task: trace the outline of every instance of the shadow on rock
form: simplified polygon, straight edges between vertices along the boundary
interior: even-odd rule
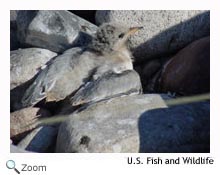
[[[148,40],[144,43],[139,45],[138,47],[134,48],[134,56],[139,59],[137,59],[137,61],[146,60],[146,57],[151,59],[157,57],[163,56],[163,57],[172,53],[175,53],[176,51],[181,49],[193,41],[194,41],[203,37],[211,35],[210,34],[210,23],[209,25],[210,17],[210,13],[211,12],[207,11],[192,18],[183,22],[181,22],[178,24],[163,31],[159,34]],[[151,54],[144,55],[140,55],[143,49],[149,52]],[[202,20],[207,21],[205,26],[201,21]],[[142,59],[139,58],[140,56]],[[202,31],[207,31],[205,32]]]
[[[195,41],[180,51],[174,56],[164,65],[160,78],[158,82],[158,92],[174,92],[183,95],[188,95],[201,94],[210,92],[210,37],[205,37],[196,41]]]
[[[38,128],[37,128],[34,130],[21,141],[18,145],[21,148],[28,151],[39,152],[41,153],[46,152],[54,152],[55,143],[56,141],[57,131],[57,127],[49,126],[42,126]]]
[[[138,123],[140,142],[139,152],[158,153],[210,153],[210,102],[201,102],[200,103],[188,104],[187,105],[175,106],[163,109],[156,109],[145,112],[140,116]]]
[[[34,81],[36,77],[36,76],[34,77],[30,80],[16,87],[10,91],[10,112],[14,112],[15,111],[23,108],[22,104],[21,103],[22,98],[24,94],[27,89]]]

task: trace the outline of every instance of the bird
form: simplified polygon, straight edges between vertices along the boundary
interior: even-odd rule
[[[23,96],[21,102],[23,107],[33,106],[45,98],[47,103],[52,101],[57,102],[63,100],[68,97],[77,92],[82,86],[91,81],[95,81],[107,72],[113,72],[119,74],[126,70],[133,70],[132,55],[127,45],[127,42],[130,36],[137,32],[139,30],[143,27],[127,27],[123,25],[115,23],[103,23],[97,30],[97,31],[88,45],[84,47],[74,47],[66,51],[62,54],[56,57],[45,67],[41,70],[32,84],[28,87]]]

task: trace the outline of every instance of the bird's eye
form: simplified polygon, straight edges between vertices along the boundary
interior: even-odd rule
[[[124,33],[122,33],[117,37],[122,38],[124,37]]]

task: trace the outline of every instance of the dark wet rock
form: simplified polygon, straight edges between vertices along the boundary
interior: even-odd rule
[[[161,62],[160,64],[159,60],[153,60],[144,65],[143,69],[143,73],[142,77],[146,79],[147,80],[149,80],[161,67]]]
[[[140,75],[143,89],[144,94],[145,93],[158,93],[158,83],[161,73],[163,66],[172,56],[167,56],[165,57],[160,57],[156,59],[151,59],[153,60],[148,61],[143,65],[142,72]]]
[[[184,47],[191,42],[205,36],[209,36],[210,32],[210,15],[209,11],[189,10],[135,10],[105,10],[101,11],[96,11],[96,21],[98,25],[105,22],[116,22],[127,25],[132,27],[137,26],[141,26],[145,27],[132,37],[130,45],[134,51],[134,55],[137,61],[142,61],[153,57],[164,56],[164,54],[168,54],[176,51]]]
[[[160,78],[161,72],[162,71],[160,68],[160,70],[156,72],[152,78],[146,83],[144,84],[146,85],[143,85],[144,92],[153,93],[158,93],[158,82]]]
[[[210,37],[206,37],[192,43],[180,51],[173,57],[167,62],[162,71],[159,83],[159,90],[165,92],[174,92],[178,94],[185,95],[190,95],[195,94],[206,93],[210,92]]]

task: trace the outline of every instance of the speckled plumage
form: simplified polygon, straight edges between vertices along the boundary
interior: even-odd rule
[[[88,46],[91,48],[102,53],[111,53],[113,50],[114,52],[114,46],[121,38],[128,30],[129,29],[125,27],[118,24],[110,23],[106,23],[101,26],[100,27],[97,32],[95,37],[93,39],[90,45]],[[125,42],[124,44],[126,44]]]

